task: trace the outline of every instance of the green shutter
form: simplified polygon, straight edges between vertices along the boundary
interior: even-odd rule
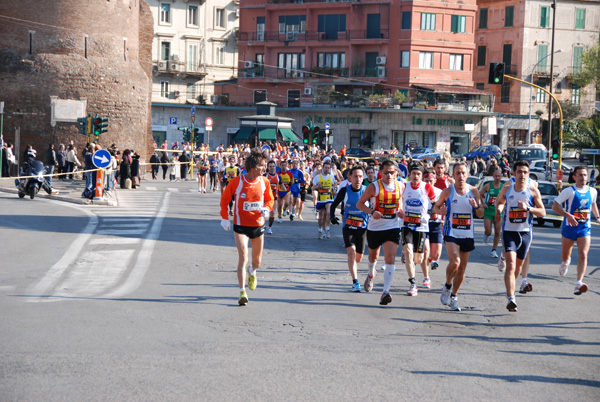
[[[548,45],[546,44],[539,44],[538,47],[538,66],[537,71],[541,73],[546,73],[547,71],[548,49]]]
[[[581,59],[583,51],[583,47],[579,46],[575,46],[573,49],[573,73],[578,75],[581,71],[582,63],[582,59]]]
[[[513,27],[514,25],[514,6],[507,6],[505,9],[505,27]]]
[[[479,29],[487,29],[488,17],[488,9],[486,8],[481,8],[479,14]]]
[[[586,10],[584,9],[576,9],[576,29],[581,30],[585,29],[585,22]]]
[[[545,28],[549,27],[550,7],[544,6],[542,7],[541,8],[541,12],[540,27]]]
[[[456,15],[452,15],[451,18],[451,32],[456,33],[458,33],[458,24],[459,26],[458,20],[458,16]]]

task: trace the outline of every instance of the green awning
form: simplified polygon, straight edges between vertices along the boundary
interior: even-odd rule
[[[236,142],[239,141],[244,141],[248,139],[255,129],[254,127],[241,127],[236,134],[234,138]]]
[[[297,135],[290,129],[284,128],[282,128],[278,130],[285,141],[291,141],[295,142],[299,141],[299,139]]]
[[[275,141],[277,139],[276,135],[277,133],[277,129],[273,128],[261,128],[259,132],[259,140],[271,140]]]

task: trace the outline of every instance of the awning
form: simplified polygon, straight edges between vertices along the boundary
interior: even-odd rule
[[[281,135],[285,141],[290,141],[297,142],[299,139],[297,135],[290,129],[284,128],[280,128],[279,131]]]
[[[259,140],[271,140],[275,141],[277,138],[276,133],[277,135],[277,129],[273,128],[261,128],[259,132]]]
[[[482,95],[490,95],[493,93],[484,90],[480,90],[472,87],[452,86],[436,85],[413,85],[419,89],[423,89],[431,91],[435,93],[452,94]]]
[[[241,127],[236,134],[234,138],[236,142],[239,141],[244,141],[248,139],[249,137],[253,132],[255,128],[253,127]]]

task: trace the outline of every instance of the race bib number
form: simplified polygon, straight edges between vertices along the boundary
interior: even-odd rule
[[[490,206],[494,206],[495,204],[496,198],[494,197],[489,197],[488,201],[488,205]]]
[[[348,216],[345,221],[346,228],[347,227],[351,229],[356,229],[360,228],[364,226],[364,218],[360,216],[352,215],[348,215]]]
[[[319,192],[319,200],[329,200],[330,198],[331,193],[331,189],[327,188],[322,188],[318,190]]]
[[[576,219],[578,223],[582,224],[583,223],[587,223],[590,217],[590,210],[588,209],[576,209],[573,214],[574,218]]]
[[[250,212],[255,211],[259,211],[261,207],[262,203],[260,202],[249,202],[247,201],[243,203],[243,210],[246,211]]]
[[[472,217],[470,214],[461,214],[453,213],[452,218],[452,229],[466,230],[470,230]]]
[[[380,203],[379,206],[378,210],[382,213],[384,219],[392,219],[396,218],[397,210],[397,204],[395,203]]]
[[[404,225],[409,228],[416,228],[420,226],[421,224],[421,217],[419,214],[415,213],[408,212],[406,213],[405,214],[404,221]]]
[[[512,223],[525,223],[527,219],[528,211],[524,209],[521,209],[517,207],[512,207],[509,212],[508,215],[509,221]]]

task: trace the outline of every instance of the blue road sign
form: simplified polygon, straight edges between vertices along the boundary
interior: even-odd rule
[[[404,180],[408,175],[408,169],[404,164],[400,163],[398,164],[399,170],[399,176],[403,178]]]
[[[191,116],[195,116],[196,109],[194,105],[191,107]]]
[[[101,149],[93,153],[92,159],[94,164],[97,168],[107,168],[111,161],[111,157],[110,153],[106,150]]]
[[[327,122],[325,125],[325,129],[329,130],[330,128],[330,124]]]
[[[174,125],[178,124],[177,123],[177,117],[170,117],[169,124]]]

